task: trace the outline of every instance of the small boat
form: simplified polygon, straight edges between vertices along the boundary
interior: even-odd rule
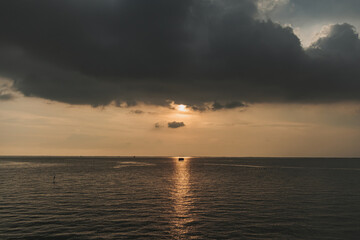
[[[184,161],[184,158],[178,158],[179,161]]]

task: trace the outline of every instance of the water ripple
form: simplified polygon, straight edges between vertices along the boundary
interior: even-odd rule
[[[179,161],[175,158],[144,158],[138,159],[96,158],[47,158],[22,158],[0,159],[0,239],[248,239],[356,239],[360,234],[359,222],[360,216],[360,176],[358,172],[360,168],[360,161],[356,159],[257,159],[187,158],[183,161]],[[51,181],[56,173],[56,183]]]

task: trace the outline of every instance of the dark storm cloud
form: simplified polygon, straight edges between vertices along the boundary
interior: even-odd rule
[[[168,124],[168,128],[172,128],[174,129],[182,127],[186,127],[185,126],[184,122],[179,122],[173,121],[175,122],[169,122]]]
[[[167,105],[170,100],[204,110],[204,103],[214,102],[213,110],[243,107],[242,102],[324,102],[360,99],[358,94],[360,73],[357,67],[359,39],[351,25],[335,25],[328,36],[315,43],[310,49],[304,50],[291,28],[283,27],[271,21],[260,21],[255,19],[257,14],[256,1],[244,0],[211,1],[207,0],[85,0],[39,1],[18,0],[0,2],[0,74],[14,80],[14,87],[27,96],[35,96],[73,104],[106,105],[114,101],[118,106],[132,106],[139,102],[150,104]]]
[[[309,99],[334,101],[335,100],[359,100],[360,78],[360,68],[358,67],[360,62],[360,42],[358,34],[355,31],[354,27],[348,24],[339,24],[331,26],[331,27],[327,36],[320,39],[313,43],[311,47],[307,49],[307,54],[312,58],[311,74],[318,76],[319,80],[313,82],[313,91],[305,94]],[[322,95],[316,95],[317,91],[322,93]]]
[[[309,55],[316,57],[320,57],[328,60],[343,61],[348,61],[356,63],[356,60],[360,60],[360,42],[359,37],[357,32],[356,34],[355,28],[349,24],[337,24],[332,26],[329,30],[328,35],[319,39],[315,42],[312,45],[308,50]]]

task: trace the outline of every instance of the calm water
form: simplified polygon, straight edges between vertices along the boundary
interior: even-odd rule
[[[182,162],[171,158],[9,158],[1,157],[0,162],[0,239],[272,239],[360,239],[360,159],[288,159],[268,158],[264,159],[242,158],[187,158]],[[56,183],[52,182],[56,173]]]

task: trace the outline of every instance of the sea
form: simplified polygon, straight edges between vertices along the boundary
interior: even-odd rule
[[[360,159],[340,158],[237,158],[185,157],[183,161],[179,161],[178,157],[41,157],[0,157],[0,239],[157,239],[360,239]]]

